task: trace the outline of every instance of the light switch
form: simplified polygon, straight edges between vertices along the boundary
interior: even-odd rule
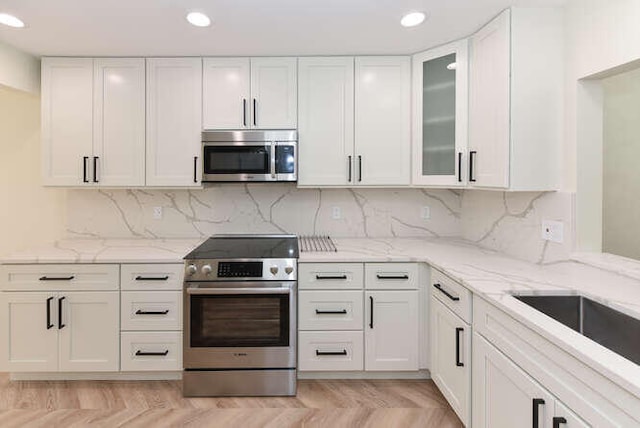
[[[158,220],[162,219],[163,211],[162,207],[160,206],[158,206],[153,208],[153,218],[157,220]]]
[[[544,220],[542,223],[542,239],[558,243],[563,243],[564,239],[564,226],[563,222],[559,221]]]

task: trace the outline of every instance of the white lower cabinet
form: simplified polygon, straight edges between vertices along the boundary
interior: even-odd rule
[[[463,424],[469,425],[471,409],[471,327],[436,298],[431,297],[431,316],[430,323],[432,327],[431,336],[431,363],[430,372],[433,380],[461,420]]]
[[[177,371],[182,370],[182,332],[177,331],[173,332],[122,332],[121,337],[121,371]]]
[[[362,331],[301,331],[299,334],[299,355],[298,368],[302,371],[361,371],[364,367],[363,360],[364,356],[363,335]]]
[[[321,330],[362,330],[363,326],[363,295],[362,291],[325,290],[322,291],[312,290],[299,291],[298,317],[299,329],[304,330],[316,331]]]
[[[366,291],[365,296],[366,315],[365,322],[365,370],[374,371],[417,371],[419,367],[419,337],[418,290],[413,290],[401,291]]]
[[[59,349],[59,370],[66,372],[97,371],[117,371],[119,367],[119,322],[118,318],[119,308],[119,292],[69,292],[59,294],[57,301],[58,309]]]

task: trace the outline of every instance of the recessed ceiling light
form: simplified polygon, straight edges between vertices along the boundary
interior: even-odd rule
[[[405,27],[411,27],[416,26],[424,22],[426,18],[425,13],[419,12],[413,12],[407,14],[402,17],[401,21],[401,25]]]
[[[24,22],[12,15],[4,13],[0,13],[0,24],[2,24],[13,27],[17,28],[21,28],[25,26]]]
[[[187,14],[186,18],[188,22],[195,26],[202,27],[206,27],[210,25],[211,21],[209,17],[203,13],[199,12],[191,12]]]

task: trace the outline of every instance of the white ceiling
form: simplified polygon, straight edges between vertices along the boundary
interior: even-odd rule
[[[0,26],[0,40],[36,55],[109,56],[290,55],[353,54],[401,54],[412,53],[469,35],[507,6],[561,5],[565,0],[101,0],[0,0],[0,12],[15,14],[27,24],[23,30]],[[409,29],[399,26],[402,14],[413,10],[426,11],[430,16],[424,25]],[[209,28],[196,28],[186,22],[185,13],[192,10],[206,12],[214,23]]]

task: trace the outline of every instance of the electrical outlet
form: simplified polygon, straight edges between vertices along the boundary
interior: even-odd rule
[[[420,213],[421,218],[426,220],[430,219],[430,207],[428,206],[423,206],[421,209],[421,215]]]
[[[560,221],[556,221],[544,220],[542,223],[542,239],[553,242],[559,243],[563,243],[564,239],[564,224]]]
[[[161,206],[157,206],[153,208],[153,218],[157,220],[163,219],[162,218],[163,214],[163,210]]]
[[[335,206],[333,207],[332,208],[332,218],[335,220],[341,219],[341,209],[339,206]]]

